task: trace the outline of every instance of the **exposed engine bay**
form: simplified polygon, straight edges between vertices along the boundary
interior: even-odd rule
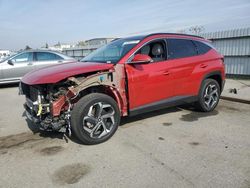
[[[20,84],[20,90],[26,97],[26,102],[24,106],[26,110],[26,115],[29,119],[35,123],[39,123],[41,129],[46,130],[65,132],[67,127],[65,125],[69,124],[71,104],[69,97],[69,91],[67,88],[71,86],[69,82],[64,82],[54,85],[38,85],[30,86],[23,83]]]
[[[75,103],[84,95],[88,93],[97,92],[101,85],[102,91],[114,97],[118,102],[120,109],[124,111],[123,115],[126,115],[127,107],[125,94],[123,98],[119,93],[124,90],[124,82],[121,81],[124,80],[124,72],[121,66],[121,70],[117,72],[114,70],[106,72],[98,72],[93,74],[85,75],[81,75],[77,77],[70,77],[57,83],[53,84],[49,84],[29,85],[21,82],[19,88],[20,94],[26,95],[26,102],[24,106],[26,110],[26,114],[27,118],[40,127],[40,129],[48,131],[55,131],[64,132],[68,131],[71,135],[70,118],[72,109]]]

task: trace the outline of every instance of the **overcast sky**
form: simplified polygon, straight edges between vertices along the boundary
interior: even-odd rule
[[[39,48],[47,42],[50,46],[60,41],[62,43],[74,43],[78,41],[98,37],[118,37],[156,32],[174,32],[197,25],[203,25],[205,28],[205,32],[239,28],[250,27],[250,0],[180,0],[83,0],[0,0],[0,49],[18,49],[23,48],[27,45],[33,48]]]

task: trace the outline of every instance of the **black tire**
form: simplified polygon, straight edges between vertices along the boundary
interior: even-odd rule
[[[221,90],[220,92],[220,87],[217,81],[213,79],[206,79],[202,82],[198,97],[198,101],[195,104],[195,108],[196,106],[197,110],[204,112],[209,112],[214,110],[218,104],[220,96]],[[212,86],[214,90],[214,93],[217,89],[217,100],[214,100],[214,103],[211,103],[211,106],[208,105],[209,99],[206,98],[205,95],[207,92],[206,88],[207,89],[209,90],[209,88],[207,88]],[[214,95],[216,95],[215,93]]]
[[[116,131],[120,123],[120,111],[118,106],[115,100],[109,96],[104,94],[98,93],[91,93],[81,98],[75,105],[73,109],[71,114],[71,118],[72,130],[75,136],[84,144],[90,145],[97,144],[104,142],[111,138]],[[101,117],[102,118],[100,118],[96,116],[95,115],[99,109],[100,110],[100,114],[104,112],[104,108],[99,106],[99,104],[103,105],[108,106],[109,110],[110,111],[114,111],[114,114],[110,120]],[[108,133],[103,130],[109,130],[104,128],[104,126],[100,126],[100,128],[93,131],[92,136],[91,135],[88,131],[92,132],[91,126],[96,127],[97,127],[98,122],[103,125],[103,124],[99,122],[103,122],[105,121],[106,122],[105,127],[107,128],[106,124],[110,124],[110,129]],[[90,121],[86,122],[89,116],[90,111],[94,111],[93,117],[97,120],[97,123],[89,123]],[[99,138],[95,138],[94,136],[98,136],[97,132],[98,133],[102,131],[102,128],[105,135]],[[105,112],[107,116],[108,112]],[[97,107],[99,108],[97,111]],[[92,115],[91,113],[91,117],[92,119]]]

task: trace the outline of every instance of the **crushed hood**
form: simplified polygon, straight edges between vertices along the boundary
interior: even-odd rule
[[[114,66],[113,64],[102,63],[84,62],[70,62],[72,63],[67,63],[55,65],[47,67],[32,71],[28,73],[22,78],[21,82],[25,83],[29,85],[44,84],[55,83],[67,78],[73,76],[85,73],[108,70]]]

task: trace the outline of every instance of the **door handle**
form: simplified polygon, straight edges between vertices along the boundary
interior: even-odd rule
[[[169,71],[165,71],[164,70],[163,75],[169,75],[171,73]]]
[[[205,68],[209,65],[205,64],[201,64],[200,66],[201,68]]]

